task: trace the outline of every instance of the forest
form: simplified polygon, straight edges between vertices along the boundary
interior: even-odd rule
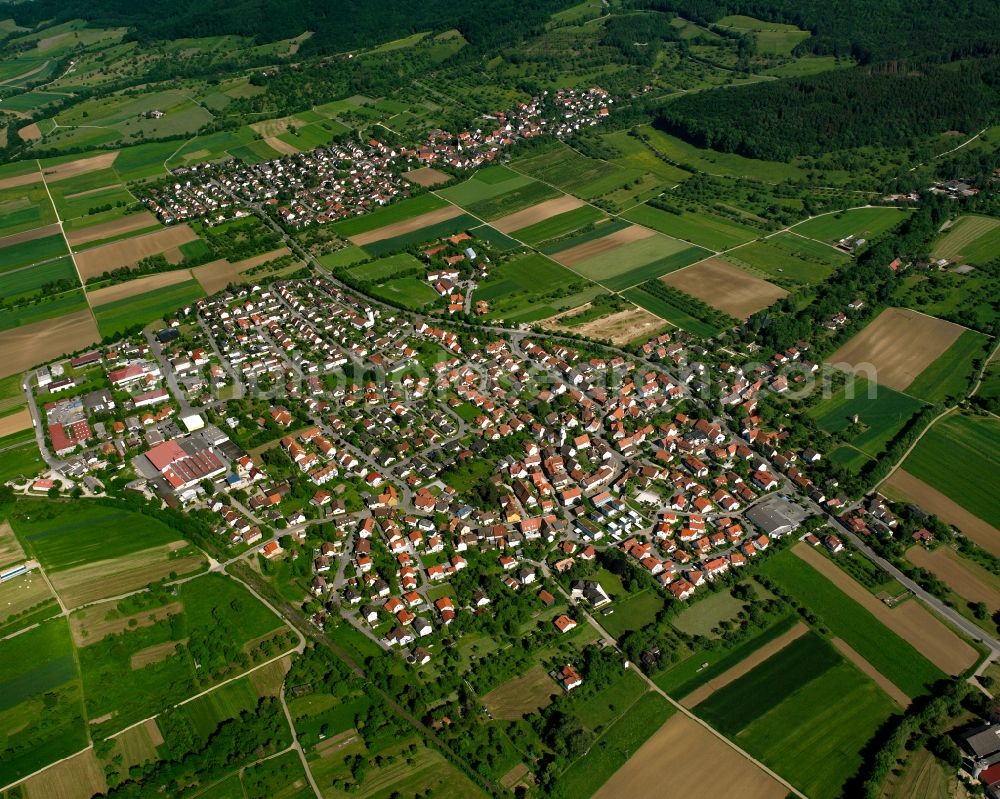
[[[812,76],[688,94],[662,106],[654,125],[699,146],[761,159],[787,161],[796,156],[825,154],[833,150],[872,146],[900,146],[918,138],[949,131],[976,132],[989,123],[1000,96],[1000,57],[917,68],[903,62],[827,72]]]

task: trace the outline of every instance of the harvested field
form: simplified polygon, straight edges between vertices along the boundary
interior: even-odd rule
[[[27,779],[23,784],[27,799],[51,799],[55,797],[62,799],[90,799],[93,795],[106,793],[107,785],[103,770],[92,747],[74,756],[51,766],[38,774]]]
[[[33,426],[32,418],[29,410],[25,408],[16,412],[4,416],[0,416],[0,437],[4,437],[30,428]]]
[[[67,353],[81,349],[100,341],[100,335],[92,313],[88,309],[0,332],[0,378],[18,373]]]
[[[926,608],[915,599],[903,603],[891,610],[829,559],[806,544],[798,543],[792,551],[834,584],[844,593],[871,613],[875,618],[910,644],[933,663],[948,674],[957,675],[974,663],[978,657],[975,650],[930,613]]]
[[[96,307],[161,288],[190,280],[191,278],[190,270],[176,270],[147,276],[86,292],[92,307]]]
[[[520,720],[524,714],[534,712],[549,705],[553,696],[557,695],[560,689],[557,685],[541,666],[535,665],[519,676],[508,681],[491,691],[482,698],[483,703],[495,718],[510,720]]]
[[[192,269],[191,273],[208,294],[212,294],[225,288],[230,283],[240,283],[242,273],[262,264],[289,254],[290,252],[286,247],[282,248],[234,263],[222,259]]]
[[[32,123],[23,127],[18,130],[18,136],[24,141],[36,141],[42,139],[42,133],[36,123]]]
[[[25,231],[0,238],[0,249],[46,237],[60,234],[60,229],[58,224],[52,224],[46,226]]]
[[[174,542],[163,546],[152,547],[122,557],[98,561],[55,573],[50,577],[54,587],[68,607],[77,607],[97,600],[120,595],[143,587],[168,576],[172,572],[179,574],[194,572],[204,563],[204,558],[199,554],[170,559],[169,553],[185,546],[187,542]]]
[[[26,556],[10,525],[6,520],[0,523],[0,568],[4,568],[8,565],[22,562]]]
[[[711,258],[663,276],[663,282],[688,294],[736,318],[745,320],[754,313],[771,305],[789,294],[786,290],[750,274],[720,259]]]
[[[984,602],[992,614],[1000,608],[1000,579],[974,563],[963,558],[946,544],[930,551],[921,546],[911,547],[906,554],[907,559],[917,566],[931,571],[944,582],[959,596],[971,602]]]
[[[187,639],[183,639],[179,641],[168,641],[145,648],[132,654],[130,658],[130,668],[134,671],[141,669],[148,665],[163,661],[174,653],[178,646],[186,643]]]
[[[271,136],[264,139],[264,143],[282,155],[287,155],[296,154],[300,151],[296,147],[282,140],[276,136]]]
[[[720,689],[746,674],[784,648],[789,644],[806,633],[808,629],[803,623],[797,623],[793,627],[783,634],[759,648],[742,661],[689,694],[681,702],[686,707],[691,708],[703,701]]]
[[[9,177],[4,179],[0,179],[0,190],[19,187],[25,185],[27,185],[41,181],[41,177],[40,173],[32,171],[25,174]]]
[[[508,233],[537,223],[549,218],[582,206],[584,202],[568,194],[557,198],[545,201],[525,209],[491,221],[491,226],[503,233]]]
[[[643,335],[651,335],[653,331],[664,327],[664,321],[642,308],[631,308],[570,328],[563,328],[558,323],[558,317],[554,317],[542,323],[543,327],[558,330],[569,330],[596,339],[609,340],[616,346],[623,345]],[[565,313],[577,313],[582,309],[578,308]]]
[[[72,247],[142,229],[158,224],[157,217],[146,211],[132,214],[111,221],[80,229],[66,232],[66,237]]]
[[[655,231],[638,225],[633,225],[603,237],[588,241],[565,250],[560,251],[551,256],[555,260],[565,266],[570,267],[577,263],[603,254],[629,243],[645,239],[656,235]]]
[[[5,581],[0,584],[0,620],[5,620],[39,605],[44,601],[54,599],[53,595],[44,579],[36,570]]]
[[[940,517],[950,524],[954,525],[985,550],[1000,558],[1000,530],[969,512],[954,500],[903,469],[897,469],[882,485],[893,493],[897,493],[918,505],[926,511]]]
[[[909,707],[910,698],[894,684],[878,671],[854,649],[841,639],[836,637],[831,639],[831,643],[847,658],[857,667],[870,678],[891,698],[903,708]]]
[[[453,218],[462,214],[463,210],[456,206],[448,205],[448,206],[389,225],[349,237],[350,242],[360,246],[407,234]]]
[[[844,365],[857,372],[861,366],[869,365],[875,369],[873,376],[879,383],[901,391],[906,389],[923,371],[951,346],[964,330],[962,326],[907,309],[888,308],[829,358],[828,362],[837,366]]]
[[[69,618],[70,629],[75,644],[80,647],[97,642],[103,638],[130,629],[136,629],[150,625],[169,616],[181,613],[184,609],[180,602],[173,602],[161,607],[131,615],[106,618],[107,610],[97,606],[74,614]]]
[[[76,255],[75,259],[81,276],[84,281],[90,278],[99,276],[107,271],[134,264],[139,260],[148,256],[161,253],[198,238],[195,232],[187,225],[177,225],[147,234],[99,246]]]
[[[415,184],[425,187],[430,187],[449,182],[452,176],[430,167],[424,167],[417,169],[402,174],[405,179]]]
[[[49,182],[54,182],[94,171],[105,169],[111,167],[119,152],[114,151],[95,156],[76,160],[44,168],[43,174]]]
[[[594,799],[617,799],[621,797],[643,797],[661,794],[664,788],[665,764],[669,764],[669,796],[737,796],[741,799],[786,799],[787,789],[722,740],[715,734],[682,713],[675,713],[594,795]]]

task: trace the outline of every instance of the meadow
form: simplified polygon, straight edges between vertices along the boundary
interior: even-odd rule
[[[692,264],[708,255],[707,251],[696,247],[687,247],[681,250],[617,274],[611,275],[598,281],[616,292],[633,286],[637,286],[649,280],[662,277]]]
[[[971,330],[965,330],[953,344],[924,370],[907,388],[907,393],[933,403],[939,403],[949,397],[958,398],[965,397],[971,389],[977,374],[976,361],[982,361],[991,346],[990,340],[982,334]]]
[[[762,572],[820,617],[823,624],[855,650],[877,670],[910,697],[919,696],[945,674],[909,643],[876,619],[871,613],[845,594],[815,569],[788,550],[772,558],[764,565]]]
[[[369,289],[370,293],[377,297],[394,302],[412,310],[417,310],[436,300],[440,297],[427,281],[418,279],[414,277],[403,277],[387,281]]]
[[[352,267],[347,271],[354,279],[381,281],[394,275],[401,271],[407,271],[418,267],[422,269],[422,264],[409,253],[401,253]]]
[[[967,510],[1000,530],[1000,507],[995,489],[995,479],[1000,470],[1000,421],[993,417],[979,417],[962,414],[953,414],[934,425],[922,438],[904,464],[905,470],[939,490]]]
[[[653,590],[646,590],[641,592],[627,595],[614,603],[613,607],[615,612],[609,616],[601,617],[601,624],[614,638],[619,638],[626,632],[638,629],[653,622],[658,614],[664,607],[664,601],[663,596]]]
[[[933,258],[940,258],[979,265],[983,265],[995,259],[1000,247],[1000,220],[990,217],[969,215],[960,217],[939,239],[935,244],[931,254]]]
[[[47,284],[58,281],[67,281],[75,286],[79,286],[76,270],[72,260],[68,255],[45,263],[41,263],[6,274],[0,274],[0,296],[8,300],[32,294]]]
[[[848,262],[848,256],[824,244],[789,233],[780,233],[765,239],[751,242],[725,254],[724,258],[749,272],[781,284],[817,284],[827,279],[837,267]]]
[[[506,167],[497,165],[480,170],[471,178],[459,184],[435,192],[450,201],[461,206],[467,206],[490,199],[499,195],[535,183],[530,177],[516,173]]]
[[[371,231],[403,221],[447,206],[447,201],[433,194],[424,194],[413,198],[396,202],[384,208],[379,209],[371,213],[336,222],[332,226],[341,237],[348,237]]]
[[[53,224],[56,220],[56,216],[44,186],[39,183],[5,189],[0,189],[0,237]]]
[[[565,236],[605,218],[603,213],[592,206],[585,205],[578,208],[565,212],[512,232],[515,238],[531,245],[537,245],[549,240]]]
[[[621,216],[626,219],[653,229],[665,234],[717,252],[734,247],[752,240],[761,234],[757,230],[705,212],[694,212],[686,210],[679,214],[672,213],[644,204],[630,209]]]
[[[895,435],[922,407],[922,403],[916,399],[883,386],[871,384],[858,375],[851,386],[851,380],[832,396],[821,401],[808,411],[808,415],[815,420],[818,426],[829,433],[840,433],[851,427],[854,415],[858,416],[861,424],[866,428],[849,438],[850,443],[867,454],[877,456]],[[870,388],[877,392],[874,398],[869,398]],[[848,398],[849,388],[853,393],[853,398]]]
[[[206,295],[197,281],[193,279],[142,294],[103,305],[93,309],[102,336],[112,336],[137,327],[142,327],[163,317]]]
[[[514,164],[517,170],[572,194],[588,199],[598,197],[631,183],[643,174],[640,170],[627,168],[605,161],[600,161],[581,154],[564,144],[542,153],[519,160]]]
[[[408,232],[363,244],[364,253],[375,257],[404,250],[408,248],[458,233],[467,231],[479,224],[478,220],[467,214],[458,214],[442,221],[433,223]]]
[[[911,212],[909,209],[900,209],[889,207],[866,207],[827,214],[807,220],[792,227],[793,232],[823,241],[836,242],[851,235],[856,239],[862,238],[870,241],[895,228],[908,218]]]
[[[744,606],[745,602],[734,597],[730,591],[723,590],[712,593],[687,607],[671,619],[671,624],[676,628],[690,635],[699,635],[712,638],[720,637],[711,631],[717,627],[720,621],[734,619]]]
[[[0,249],[0,273],[59,257],[68,254],[65,240],[61,234],[56,234],[11,245]]]
[[[592,285],[558,264],[539,254],[532,253],[509,262],[492,270],[489,279],[480,285],[474,296],[474,300],[487,300],[491,305],[491,318],[515,319],[527,314],[530,318],[525,318],[520,321],[531,321],[551,316],[563,307],[575,307],[568,304],[573,287],[578,286],[580,290],[586,289]],[[593,286],[595,293],[601,290]]]
[[[562,195],[558,190],[537,181],[532,181],[517,187],[503,192],[494,196],[471,203],[464,206],[468,212],[474,216],[487,221],[491,221],[531,207],[544,201],[558,198]]]

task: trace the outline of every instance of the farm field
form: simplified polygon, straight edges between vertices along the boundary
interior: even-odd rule
[[[42,298],[39,302],[7,307],[0,310],[0,331],[6,331],[15,328],[22,330],[26,328],[34,330],[37,323],[44,329],[46,320],[53,320],[51,324],[57,324],[56,320],[65,318],[88,307],[83,290],[73,289]],[[15,272],[10,283],[30,286],[32,282],[24,280],[32,275],[21,276]]]
[[[86,281],[95,277],[100,277],[103,273],[125,266],[133,265],[142,258],[162,253],[198,239],[197,234],[187,225],[178,225],[168,228],[87,249],[77,254],[75,258],[81,277]]]
[[[463,206],[467,206],[534,183],[532,178],[519,174],[504,166],[496,165],[479,170],[473,177],[459,184],[434,192],[453,203]]]
[[[514,165],[517,170],[546,183],[553,185],[564,191],[589,199],[610,193],[631,183],[643,174],[641,170],[623,167],[606,161],[600,161],[584,155],[564,144],[540,154],[518,160]]]
[[[915,565],[931,571],[950,587],[954,593],[970,602],[985,602],[991,614],[1000,609],[1000,579],[974,562],[961,556],[959,552],[944,544],[930,551],[922,546],[914,546],[907,550],[906,558]]]
[[[7,566],[18,563],[26,559],[25,553],[13,532],[9,523],[5,521],[0,521],[0,569],[6,568]]]
[[[0,332],[0,378],[21,372],[59,356],[94,343],[100,340],[100,335],[91,311],[87,308],[43,321],[38,321]]]
[[[94,795],[104,793],[107,789],[104,771],[93,750],[80,753],[65,761],[52,766],[22,783],[22,787],[27,799],[48,799],[48,797],[60,797],[60,799],[89,799]]]
[[[827,245],[789,233],[783,232],[765,239],[751,242],[725,254],[724,259],[757,276],[791,288],[800,285],[815,285],[827,279],[837,267],[847,263],[849,259],[847,255]]]
[[[886,445],[921,408],[923,404],[918,400],[875,383],[871,383],[859,376],[853,382],[849,381],[831,397],[823,400],[809,410],[808,415],[815,420],[819,427],[830,433],[840,433],[851,428],[854,415],[858,415],[860,428],[849,440],[852,446],[871,456],[876,456],[882,452]]]
[[[938,240],[932,249],[931,256],[936,259],[944,258],[954,262],[968,263],[981,266],[995,259],[1000,247],[1000,220],[990,217],[974,215],[967,215],[959,218]]]
[[[70,257],[66,256],[7,273],[0,273],[0,296],[12,300],[20,297],[41,296],[44,292],[39,292],[43,287],[52,285],[58,282],[73,287],[79,287],[76,270]],[[72,291],[70,297],[79,297],[78,292]],[[45,311],[45,308],[37,308],[33,310]]]
[[[859,239],[871,240],[896,227],[909,217],[911,211],[907,209],[899,209],[888,207],[866,207],[823,215],[792,226],[792,230],[796,233],[823,241],[835,243],[849,236]]]
[[[880,491],[892,498],[912,502],[926,511],[937,515],[949,524],[953,524],[978,545],[994,555],[1000,558],[1000,530],[970,512],[941,491],[916,477],[901,467],[893,472],[891,476],[881,484]]]
[[[936,488],[970,512],[994,527],[1000,529],[1000,506],[995,489],[995,477],[1000,471],[1000,421],[994,417],[977,417],[961,414],[954,414],[939,421],[923,437],[903,465],[907,472]]]
[[[611,341],[615,346],[622,346],[636,339],[649,338],[657,330],[663,327],[663,320],[641,308],[631,308],[571,327],[565,327],[559,323],[560,315],[543,322],[543,326],[550,329],[571,331],[594,339]]]
[[[448,207],[449,203],[434,194],[424,194],[413,198],[399,201],[370,213],[332,223],[332,227],[342,237],[349,238],[403,222],[417,216]]]
[[[712,258],[671,273],[662,278],[663,282],[693,296],[733,317],[745,319],[787,295],[787,291],[775,285],[747,273],[719,259]]]
[[[574,244],[571,238],[567,243],[572,245],[560,249],[552,254],[553,259],[566,266],[574,266],[579,263],[593,259],[614,251],[623,245],[655,237],[655,231],[638,225],[618,226],[613,227],[609,224],[599,226],[587,234],[581,235],[582,241]]]
[[[75,249],[84,245],[102,241],[106,239],[114,239],[142,231],[147,233],[149,228],[159,228],[160,224],[155,216],[147,211],[131,214],[106,222],[81,228],[73,229],[67,227],[66,236],[71,246]]]
[[[403,174],[405,179],[423,187],[431,187],[450,182],[453,178],[446,173],[440,171],[429,167],[422,167],[422,168],[411,170]]]
[[[716,335],[720,332],[718,328],[692,316],[678,306],[648,292],[641,285],[624,291],[623,296],[650,312],[676,326],[702,337],[711,337]]]
[[[517,239],[532,245],[540,244],[546,241],[568,235],[579,229],[596,223],[605,218],[603,213],[592,206],[584,205],[575,209],[556,214],[549,218],[512,231],[513,236]]]
[[[442,208],[405,219],[386,226],[363,232],[349,237],[352,243],[359,246],[369,245],[387,239],[391,239],[407,235],[463,215],[461,209],[456,206],[447,205]]]
[[[44,227],[56,223],[56,215],[44,186],[40,182],[0,190],[0,238],[18,233]]]
[[[941,402],[950,396],[957,399],[967,396],[975,381],[978,371],[974,362],[984,360],[992,342],[983,334],[970,330],[964,330],[951,346],[925,369],[907,388],[907,393],[933,403]]]
[[[588,208],[592,211],[596,210],[582,204],[580,200],[569,195],[565,195],[546,200],[518,211],[492,219],[491,226],[505,235],[527,227],[534,227],[544,223],[554,217],[564,216],[569,212],[577,210],[582,213],[584,208]],[[597,211],[598,218],[602,215]]]
[[[728,249],[750,241],[761,233],[754,229],[708,213],[700,212],[684,211],[680,214],[675,214],[644,204],[630,209],[621,216],[626,219],[653,229],[677,239],[686,240],[693,244],[710,250],[717,251]]]
[[[84,749],[88,742],[79,679],[66,619],[54,619],[4,642],[4,657],[0,663],[0,783],[6,785],[33,772],[54,761]]]
[[[55,234],[7,245],[4,240],[0,240],[0,273],[5,273],[22,267],[57,258],[68,253],[65,241],[60,233]]]
[[[181,282],[115,301],[96,307],[94,313],[102,336],[118,334],[135,327],[142,327],[206,295],[196,280],[190,279]]]
[[[576,307],[587,302],[601,290],[553,261],[537,253],[532,253],[508,262],[498,269],[492,270],[489,279],[480,285],[474,296],[474,300],[488,300],[491,309],[490,318],[501,318],[520,321],[534,321],[546,318],[566,308]]]
[[[187,270],[175,270],[141,277],[122,283],[118,283],[100,288],[88,289],[86,293],[92,306],[96,308],[124,299],[191,280],[191,272]]]
[[[423,265],[413,256],[408,253],[401,253],[383,258],[353,267],[348,270],[350,275],[359,280],[381,281],[394,276],[400,272],[419,268],[423,271]]]
[[[483,704],[489,709],[492,716],[499,719],[517,720],[526,714],[534,712],[549,705],[553,697],[561,691],[560,687],[546,672],[541,666],[535,665],[528,669],[525,673],[506,682],[482,697]]]
[[[134,203],[136,198],[121,185],[117,174],[111,167],[81,174],[58,181],[48,181],[48,188],[59,216],[64,221],[89,216],[96,213],[95,209],[110,205],[117,209],[118,215],[123,215],[125,207]]]
[[[827,359],[832,365],[853,370],[875,368],[871,376],[882,385],[901,391],[905,390],[921,373],[944,353],[959,337],[964,329],[959,325],[906,309],[888,308],[882,312],[859,333]]]

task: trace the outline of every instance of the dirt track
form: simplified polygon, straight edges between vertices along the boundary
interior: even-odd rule
[[[738,797],[742,799],[784,799],[789,794],[786,788],[695,721],[678,712],[667,721],[594,795],[594,799],[612,799],[650,797]]]
[[[62,355],[85,348],[99,341],[101,337],[89,308],[77,312],[19,327],[0,333],[0,378],[21,372]]]
[[[917,599],[911,599],[892,609],[888,607],[822,554],[806,544],[800,542],[791,550],[831,581],[842,591],[871,613],[882,623],[905,640],[946,673],[956,676],[974,663],[978,657],[975,650],[934,616]]]
[[[626,244],[655,236],[655,231],[638,225],[631,226],[594,240],[588,241],[553,254],[551,257],[558,262],[566,266],[571,266],[582,261],[604,254]]]
[[[569,195],[564,196],[543,202],[520,211],[501,217],[490,222],[491,226],[503,233],[509,233],[579,207],[585,204],[580,200]]]
[[[359,246],[406,234],[453,218],[462,214],[463,210],[456,206],[448,205],[448,206],[380,228],[349,237],[350,241]]]
[[[786,290],[759,278],[720,259],[712,258],[671,273],[661,278],[666,284],[693,296],[735,318],[745,320],[754,313],[771,305],[789,294]]]
[[[965,329],[961,326],[907,309],[889,308],[826,360],[834,365],[848,364],[852,370],[861,365],[869,364],[875,368],[878,383],[897,390],[904,390],[935,360],[946,351]]]

